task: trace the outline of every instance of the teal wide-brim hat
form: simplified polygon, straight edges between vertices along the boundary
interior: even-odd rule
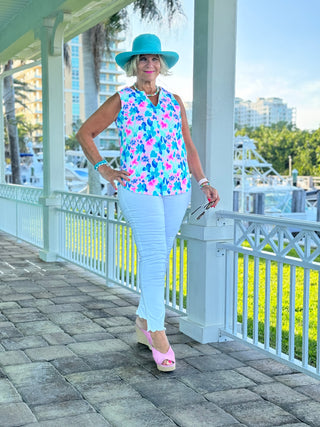
[[[169,68],[173,67],[177,63],[179,56],[176,52],[170,51],[161,51],[161,44],[160,40],[156,35],[152,34],[143,34],[136,37],[133,41],[132,47],[132,51],[119,53],[115,58],[117,64],[123,69],[125,69],[125,66],[132,56],[144,54],[154,54],[161,55]]]

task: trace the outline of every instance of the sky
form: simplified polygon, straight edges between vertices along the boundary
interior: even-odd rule
[[[320,0],[238,0],[237,19],[237,30],[236,83],[235,96],[248,100],[255,101],[259,97],[281,97],[289,107],[295,107],[297,112],[297,127],[301,129],[317,129],[320,125],[320,4]],[[138,16],[134,16],[126,33],[125,49],[131,50],[132,41],[135,36],[146,32],[155,34],[160,37],[163,49],[178,51],[180,59],[177,65],[173,67],[171,77],[158,77],[158,84],[180,95],[184,101],[192,101],[193,41],[193,18],[194,0],[181,0],[186,17],[175,20],[171,26],[165,20],[162,24],[148,23],[142,23]]]

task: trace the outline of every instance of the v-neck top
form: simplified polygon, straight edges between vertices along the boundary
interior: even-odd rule
[[[118,92],[121,100],[121,109],[115,122],[119,130],[120,140],[120,168],[130,173],[130,181],[126,183],[125,188],[133,192],[156,196],[173,195],[187,192],[191,186],[185,143],[183,139],[180,106],[172,94],[161,87],[159,94],[158,104],[154,105],[144,92],[127,87]]]

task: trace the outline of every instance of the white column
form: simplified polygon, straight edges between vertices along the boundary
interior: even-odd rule
[[[5,152],[4,131],[4,118],[3,109],[1,106],[0,111],[0,184],[4,184],[5,182]],[[0,101],[2,107],[3,99],[3,78],[0,78]]]
[[[40,252],[40,258],[48,262],[56,261],[59,243],[58,215],[56,211],[56,207],[60,202],[53,193],[57,191],[65,190],[65,178],[64,155],[65,150],[64,131],[64,93],[63,56],[63,16],[59,15],[56,19],[46,19],[42,27],[40,35],[41,41],[42,79],[43,130],[43,165],[44,169],[43,176],[43,226],[44,248]]]
[[[217,209],[232,210],[233,194],[232,167],[233,157],[235,62],[236,30],[236,0],[195,0],[194,54],[193,101],[193,118],[192,127],[193,139],[198,150],[204,170],[212,185],[218,189],[221,199]],[[180,319],[180,330],[201,343],[218,341],[220,328],[224,326],[225,300],[225,262],[224,255],[216,249],[217,242],[232,240],[233,229],[232,225],[221,225],[217,222],[215,213],[213,209],[198,221],[192,218],[182,231],[188,238],[188,284],[187,317]],[[206,200],[193,179],[192,210]]]

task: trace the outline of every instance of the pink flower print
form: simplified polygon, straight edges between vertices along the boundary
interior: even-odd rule
[[[185,177],[182,181],[182,185],[187,185],[187,180]]]
[[[139,105],[140,108],[146,108],[147,106],[147,102],[146,101],[142,101]]]
[[[148,146],[152,146],[155,142],[155,138],[152,138],[152,137],[148,139],[146,143],[147,145]]]
[[[132,134],[132,130],[131,129],[127,129],[126,127],[125,131],[127,135],[128,136]]]
[[[133,123],[130,117],[129,119],[128,117],[127,121],[127,125],[132,125]]]
[[[139,165],[138,164],[137,158],[134,158],[131,163],[133,166]]]
[[[163,118],[166,119],[170,119],[170,113],[168,112],[165,114],[164,114]]]
[[[172,153],[168,156],[168,160],[173,160],[173,153]]]
[[[163,129],[168,127],[168,124],[166,122],[162,121],[160,121],[161,128]]]
[[[130,175],[134,173],[134,169],[130,168],[129,167],[128,172]]]
[[[157,183],[157,180],[155,179],[153,179],[149,181],[148,186],[149,186],[151,190],[153,190]]]
[[[170,163],[166,162],[165,165],[166,170],[172,169],[172,165]]]
[[[143,136],[143,132],[141,131],[139,131],[137,135],[137,139],[141,140]]]

